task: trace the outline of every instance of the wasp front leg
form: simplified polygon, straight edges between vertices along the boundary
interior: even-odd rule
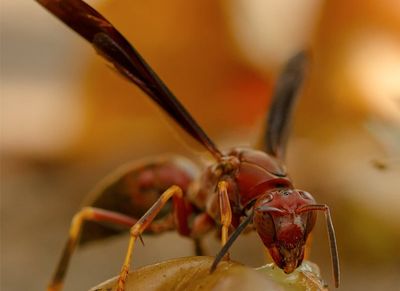
[[[221,230],[221,241],[222,247],[227,241],[229,232],[229,228],[231,224],[232,220],[232,213],[227,189],[228,185],[226,181],[220,181],[218,184],[218,192],[220,211],[222,229]]]
[[[232,213],[229,199],[228,190],[228,184],[226,181],[222,180],[217,184],[218,191],[219,207],[220,211],[221,223],[222,226],[221,231],[221,243],[222,247],[225,245],[228,239],[229,231],[232,221]],[[230,258],[229,253],[226,253],[225,258],[225,259],[229,260]]]

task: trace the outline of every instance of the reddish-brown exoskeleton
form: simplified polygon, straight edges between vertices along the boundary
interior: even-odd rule
[[[336,287],[339,283],[339,268],[335,237],[328,206],[315,203],[314,198],[307,192],[295,189],[286,172],[283,162],[292,108],[303,79],[306,58],[304,53],[298,54],[289,61],[282,73],[276,87],[269,115],[265,137],[265,152],[252,149],[235,148],[225,152],[220,151],[176,98],[127,40],[99,13],[81,0],[36,0],[42,5],[93,45],[97,52],[111,63],[117,71],[127,79],[138,86],[152,99],[190,135],[206,148],[215,160],[197,179],[197,169],[189,162],[181,158],[168,157],[126,166],[99,185],[86,206],[74,216],[67,243],[48,290],[60,290],[62,285],[71,255],[79,240],[83,242],[111,235],[122,230],[110,229],[110,224],[130,227],[131,238],[118,282],[117,290],[123,291],[135,243],[144,231],[155,233],[175,229],[182,235],[195,239],[197,254],[201,253],[200,238],[217,226],[221,226],[221,239],[223,247],[216,257],[211,270],[215,269],[239,234],[250,225],[256,230],[277,265],[287,273],[291,273],[302,263],[307,239],[316,222],[316,211],[323,211],[326,216]],[[162,211],[167,203],[172,197],[172,211]],[[108,226],[99,226],[105,221]]]

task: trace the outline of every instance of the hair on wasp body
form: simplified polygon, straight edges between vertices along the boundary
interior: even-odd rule
[[[200,241],[205,234],[217,227],[221,227],[221,250],[216,256],[210,270],[214,271],[220,260],[225,257],[231,245],[248,225],[252,224],[277,266],[286,273],[290,273],[300,266],[304,258],[304,252],[308,237],[315,224],[317,211],[324,211],[328,231],[336,288],[339,284],[339,266],[335,235],[328,206],[316,203],[312,195],[295,188],[284,167],[285,152],[289,133],[290,121],[296,98],[303,82],[307,64],[307,55],[304,51],[297,54],[288,61],[277,82],[267,121],[264,151],[237,147],[222,152],[137,51],[113,25],[92,7],[80,0],[35,0],[89,42],[101,56],[129,81],[137,86],[148,96],[186,132],[205,148],[214,159],[213,164],[202,169],[187,170],[195,166],[177,157],[171,157],[160,160],[144,162],[125,169],[98,190],[97,195],[90,204],[80,210],[73,218],[69,235],[58,265],[47,290],[61,290],[72,254],[84,234],[86,222],[114,224],[130,229],[130,240],[116,286],[119,291],[125,290],[125,285],[137,239],[145,233],[159,233],[169,230],[175,230],[183,236],[194,239],[198,253],[202,253]],[[160,217],[166,205],[171,203],[173,207],[168,213]],[[198,179],[192,173],[196,171],[201,172]]]

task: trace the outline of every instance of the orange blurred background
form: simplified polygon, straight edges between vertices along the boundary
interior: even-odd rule
[[[400,262],[400,195],[400,4],[394,0],[376,1],[345,0],[330,2],[317,0],[285,1],[248,0],[191,2],[180,0],[165,1],[89,1],[131,41],[208,133],[221,148],[254,145],[260,137],[274,82],[284,62],[299,49],[310,47],[313,56],[310,71],[293,120],[294,124],[288,151],[288,169],[297,187],[307,190],[320,202],[330,205],[336,230],[342,269],[342,290],[393,290],[397,287]],[[70,220],[88,191],[103,177],[121,164],[139,158],[168,153],[182,154],[200,164],[207,156],[200,147],[188,138],[141,92],[110,70],[86,43],[33,1],[7,0],[1,3],[1,285],[4,290],[39,290],[44,288],[57,260],[67,234]],[[83,248],[74,255],[65,290],[85,289],[118,273],[127,243],[127,235]],[[146,246],[135,254],[134,267],[170,258],[191,255],[191,243],[173,233],[154,237],[145,237]],[[233,249],[233,258],[253,266],[263,265],[264,255],[260,241],[255,234],[241,237]],[[321,215],[314,236],[312,260],[318,263],[325,279],[332,285],[327,237]],[[211,235],[206,243],[211,255],[218,249],[218,242]]]

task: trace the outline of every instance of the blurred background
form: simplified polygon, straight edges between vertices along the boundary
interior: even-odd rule
[[[309,191],[320,202],[330,205],[336,230],[342,270],[342,290],[396,290],[400,282],[400,87],[400,2],[396,0],[372,1],[351,0],[325,1],[320,0],[280,1],[254,0],[212,0],[194,1],[171,0],[167,1],[89,1],[114,24],[132,42],[220,147],[255,145],[261,134],[274,82],[284,62],[298,50],[307,47],[312,51],[312,65],[293,120],[294,124],[288,151],[288,169],[297,187]],[[68,231],[71,218],[94,185],[119,165],[140,158],[169,153],[181,154],[200,164],[209,158],[200,147],[188,138],[142,93],[119,77],[97,56],[89,45],[33,1],[2,0],[1,8],[1,290],[43,290],[58,259]],[[84,290],[118,273],[129,240],[126,235],[82,248],[74,255],[64,290]],[[134,258],[134,267],[192,254],[191,242],[172,232],[156,237],[145,237],[146,247],[139,246]],[[240,237],[232,252],[233,258],[252,266],[258,266],[265,263],[261,242],[255,234]],[[320,216],[313,238],[312,260],[320,266],[324,278],[332,285],[329,251],[323,216]],[[210,255],[216,253],[219,244],[211,234],[205,241]]]

